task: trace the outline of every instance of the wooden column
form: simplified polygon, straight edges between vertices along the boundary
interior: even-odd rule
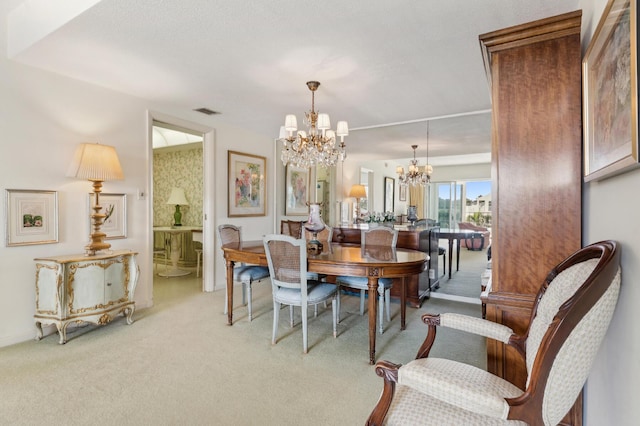
[[[581,86],[580,11],[566,14],[485,34],[479,37],[492,96],[492,201],[492,289],[487,301],[487,319],[509,326],[516,332],[523,332],[528,326],[535,295],[550,269],[581,246],[581,187],[582,177]],[[526,368],[519,355],[496,341],[488,341],[488,369],[524,389]],[[581,414],[575,409],[569,424],[581,424]]]

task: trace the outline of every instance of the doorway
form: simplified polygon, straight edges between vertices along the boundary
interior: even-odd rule
[[[148,121],[150,162],[150,177],[151,187],[149,191],[150,221],[153,226],[162,225],[171,225],[171,221],[175,221],[174,214],[175,206],[166,204],[168,194],[174,187],[183,189],[190,207],[181,210],[183,224],[201,227],[202,242],[201,267],[202,291],[214,291],[215,263],[205,261],[212,258],[214,245],[215,215],[214,207],[215,193],[215,156],[214,129],[163,114],[150,112]],[[165,192],[156,191],[157,174],[162,171],[154,168],[154,133],[172,134],[183,141],[184,148],[158,148],[173,152],[172,156],[183,159],[179,161],[185,162],[187,158],[200,157],[199,164],[191,169],[185,164],[176,165],[171,182],[164,182],[162,187]],[[154,230],[149,229],[149,246],[153,245]],[[195,151],[185,155],[174,154],[178,151]],[[152,268],[153,250],[149,250]],[[151,286],[151,299],[153,296],[153,286]],[[171,185],[171,190],[166,190],[167,185]],[[197,170],[195,177],[193,170]]]

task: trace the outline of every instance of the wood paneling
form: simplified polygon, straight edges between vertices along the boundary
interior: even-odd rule
[[[493,218],[492,237],[492,291],[487,300],[487,318],[510,327],[517,332],[525,331],[529,323],[533,299],[544,279],[553,266],[581,247],[581,184],[582,180],[581,81],[581,61],[580,38],[581,11],[566,14],[482,35],[480,41],[491,88],[493,116],[492,161]],[[526,380],[526,367],[519,355],[506,350],[502,344],[491,340],[487,346],[489,370],[523,388]],[[581,420],[574,411],[567,424],[580,424]]]

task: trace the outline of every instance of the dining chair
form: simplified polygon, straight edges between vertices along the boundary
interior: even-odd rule
[[[157,232],[154,232],[153,255],[154,262],[155,266],[155,271],[157,274],[158,263],[156,262],[156,258],[164,258],[164,269],[166,273],[169,263],[169,259],[168,261],[169,253],[169,249],[170,245],[169,238],[166,234],[162,233],[166,237],[161,239],[156,237]]]
[[[202,263],[203,247],[203,240],[202,231],[192,231],[192,240],[194,244],[194,250],[196,254],[197,258],[196,273],[196,277],[200,277],[201,269],[203,267]]]
[[[395,248],[398,236],[398,230],[389,227],[382,226],[374,228],[361,230],[361,244],[365,249],[369,246],[379,246]],[[379,331],[381,335],[384,331],[383,322],[384,324],[383,305],[387,315],[387,321],[390,321],[390,291],[393,281],[391,278],[380,278],[378,281],[378,305]],[[368,290],[368,278],[359,276],[338,276],[336,279],[336,284],[360,290],[360,315],[364,314],[365,297]],[[340,306],[340,299],[338,299],[338,306]]]
[[[551,270],[536,295],[527,328],[520,334],[505,325],[475,317],[452,313],[424,314],[421,319],[428,327],[427,335],[414,360],[403,366],[382,360],[376,364],[376,374],[384,379],[383,391],[366,425],[557,425],[574,405],[587,379],[614,312],[620,289],[620,251],[615,241],[602,241],[578,250]],[[486,337],[504,344],[526,369],[526,380],[522,389],[504,379],[477,367],[453,360],[428,357],[436,338],[437,327],[445,327]]]
[[[258,282],[265,278],[269,277],[269,269],[263,266],[239,264],[235,266],[233,272],[233,279],[242,283],[242,301],[243,305],[248,305],[248,320],[252,322],[252,285],[254,281]],[[241,228],[230,224],[218,225],[218,232],[221,245],[237,243],[238,244],[242,241],[241,236]],[[225,295],[224,314],[228,314],[228,298],[226,290]]]
[[[303,222],[299,221],[285,220],[281,220],[281,234],[291,236],[298,239],[302,237],[303,226]]]
[[[282,234],[271,234],[265,236],[263,240],[272,284],[273,306],[274,317],[273,321],[272,344],[276,344],[279,316],[281,305],[300,306],[301,310],[303,341],[303,352],[308,353],[307,313],[309,304],[315,306],[331,299],[332,309],[333,331],[334,339],[337,335],[336,285],[307,279],[307,258],[306,241]],[[293,309],[290,309],[290,326],[294,327]]]

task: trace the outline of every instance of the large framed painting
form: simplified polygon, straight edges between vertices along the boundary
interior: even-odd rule
[[[57,243],[58,239],[58,197],[56,191],[31,190],[22,190],[6,189],[5,193],[6,197],[5,207],[6,229],[6,246],[19,246],[23,245]]]
[[[99,203],[102,208],[101,213],[106,215],[100,230],[106,234],[105,239],[118,239],[127,237],[127,233],[126,194],[119,194],[101,193],[99,197]],[[90,193],[88,198],[89,212],[89,236],[93,231],[91,215],[94,213],[93,208],[95,205],[95,193]]]
[[[597,180],[624,172],[638,166],[637,68],[636,47],[637,43],[636,0],[610,0],[606,7],[583,59],[583,85],[585,181]]]
[[[266,216],[266,158],[260,156],[233,151],[228,151],[228,217]]]
[[[390,177],[384,177],[384,212],[394,212],[395,183],[395,179]]]
[[[308,169],[295,167],[288,164],[286,168],[285,187],[285,192],[286,196],[285,205],[285,215],[290,216],[301,216],[309,214],[309,184],[310,170]]]

